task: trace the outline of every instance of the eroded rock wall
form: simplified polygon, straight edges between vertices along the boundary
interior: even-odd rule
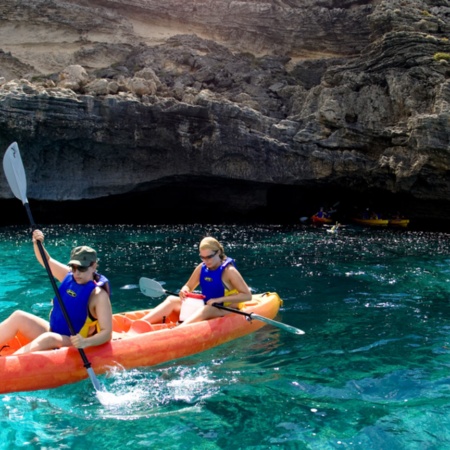
[[[450,197],[449,171],[450,87],[449,1],[440,1],[216,1],[71,1],[15,1],[0,5],[0,33],[2,45],[0,76],[4,77],[0,89],[0,144],[5,148],[14,140],[19,143],[30,179],[30,197],[46,200],[77,200],[140,192],[181,180],[221,180],[255,184],[255,196],[246,188],[247,203],[236,195],[228,200],[230,209],[247,204],[264,206],[264,186],[282,185],[355,191],[376,190],[381,193],[404,194],[423,202],[447,202]],[[420,206],[420,214],[450,217],[445,208],[437,213]],[[0,181],[0,197],[12,197],[3,177]]]

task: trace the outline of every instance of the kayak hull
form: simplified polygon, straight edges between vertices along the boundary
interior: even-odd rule
[[[408,227],[410,220],[408,219],[393,219],[389,220],[389,226],[396,227],[404,228]]]
[[[379,227],[379,226],[383,227],[388,225],[389,224],[389,220],[381,219],[367,219],[353,218],[353,221],[358,224],[363,225],[375,227]]]
[[[165,324],[150,325],[140,319],[150,310],[143,310],[114,315],[114,333],[113,340],[100,346],[86,348],[85,353],[96,375],[102,374],[116,367],[127,369],[138,367],[152,366],[201,352],[212,348],[258,330],[266,324],[257,320],[248,321],[246,317],[240,314],[230,313],[225,316],[180,327],[176,326],[177,317],[171,316]],[[0,360],[0,394],[10,392],[27,391],[53,388],[85,379],[88,375],[78,351],[72,347],[15,356],[11,353],[25,343],[22,337],[18,336],[10,342],[10,348],[2,350]],[[282,299],[275,293],[253,295],[252,301],[247,302],[242,311],[256,314],[273,319],[278,312]]]
[[[333,223],[333,220],[331,218],[319,217],[315,215],[314,214],[311,218],[312,222],[316,224],[329,224]]]

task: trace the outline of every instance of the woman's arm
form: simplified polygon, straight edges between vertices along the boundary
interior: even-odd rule
[[[97,319],[100,331],[92,336],[85,338],[78,334],[70,337],[72,344],[73,345],[78,348],[83,348],[100,345],[111,340],[113,327],[112,322],[112,309],[109,296],[105,290],[97,286],[91,296],[89,308],[93,316]]]
[[[61,282],[65,277],[69,271],[69,267],[66,265],[58,261],[51,258],[47,250],[45,249],[43,244],[44,240],[44,236],[41,230],[34,230],[33,232],[32,239],[35,255],[39,263],[44,267],[45,267],[44,263],[41,256],[37,242],[39,241],[42,243],[42,247],[44,251],[45,257],[47,260],[53,276]]]
[[[179,296],[182,299],[184,299],[187,293],[194,291],[197,286],[199,285],[200,279],[201,268],[202,264],[200,263],[194,270],[186,284],[180,289]]]

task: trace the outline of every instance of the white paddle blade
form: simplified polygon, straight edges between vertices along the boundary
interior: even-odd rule
[[[163,295],[165,295],[165,291],[161,284],[154,280],[145,277],[141,277],[139,281],[139,286],[142,293],[147,296],[152,297],[160,297]]]
[[[254,313],[251,313],[251,317],[254,319],[262,321],[273,326],[275,326],[293,334],[302,335],[306,333],[304,331],[292,326],[279,322],[276,321]]]
[[[27,185],[25,172],[17,142],[13,142],[8,148],[5,153],[3,160],[3,168],[9,185],[15,197],[21,200],[23,204],[29,203],[26,195]]]

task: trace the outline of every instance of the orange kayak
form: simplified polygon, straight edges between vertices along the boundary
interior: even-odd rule
[[[316,216],[318,215],[313,215],[311,218],[312,222],[318,224],[322,223],[323,224],[329,224],[333,222],[333,219],[329,218],[321,217]]]
[[[115,366],[127,369],[138,367],[152,366],[207,350],[260,329],[265,323],[258,320],[248,321],[244,315],[231,313],[226,316],[196,323],[183,327],[176,327],[178,317],[174,315],[168,317],[166,323],[151,325],[140,319],[150,310],[143,310],[113,315],[114,331],[113,340],[100,346],[86,348],[85,353],[96,375],[103,374]],[[47,389],[79,381],[88,377],[77,349],[72,347],[15,356],[13,352],[27,343],[23,337],[17,336],[9,343],[9,347],[2,349],[0,359],[0,394],[11,392]],[[254,294],[251,301],[245,303],[244,312],[253,313],[272,319],[277,315],[281,302],[280,297],[275,293]]]

